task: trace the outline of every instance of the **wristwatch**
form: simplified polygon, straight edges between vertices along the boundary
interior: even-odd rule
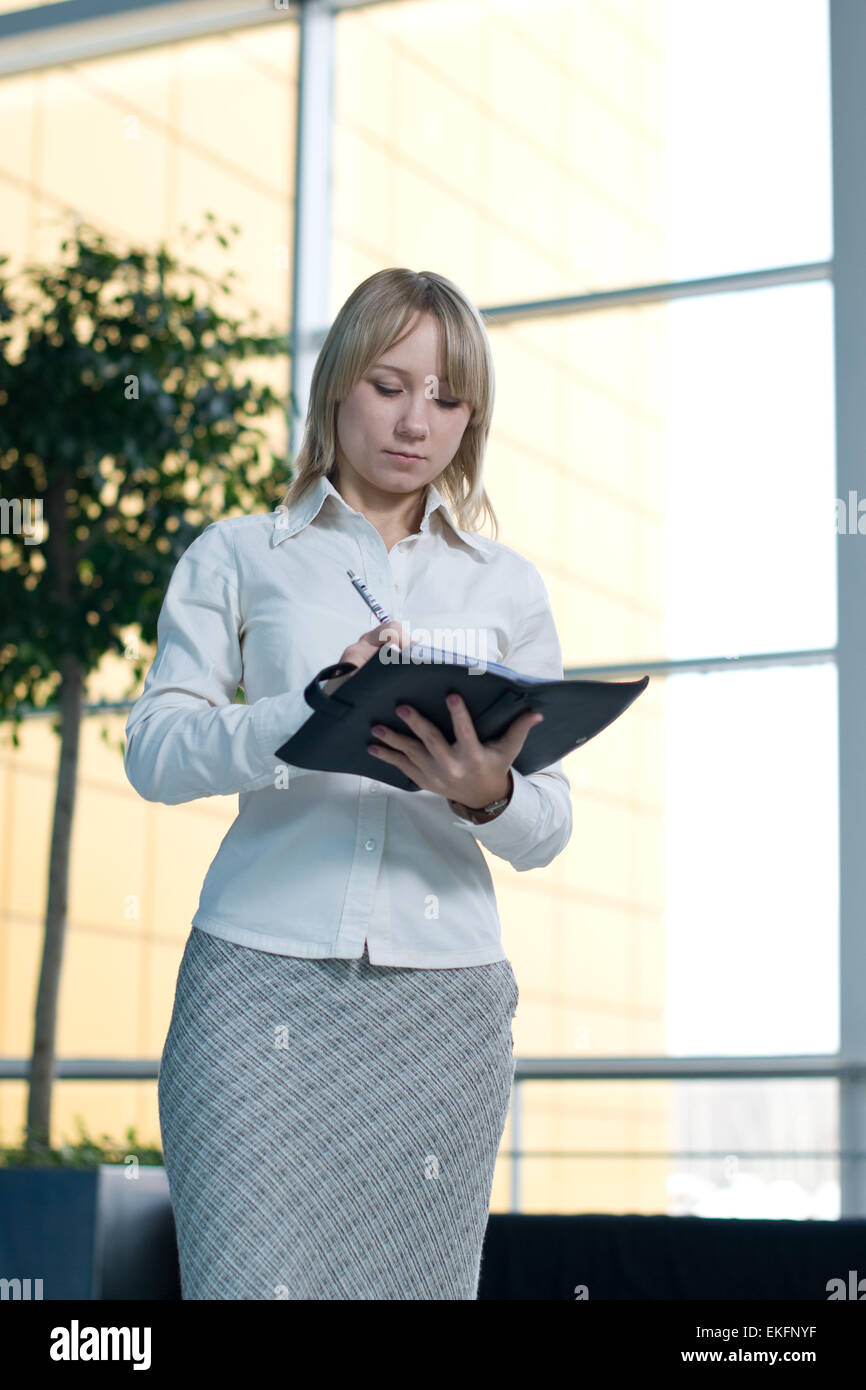
[[[458,815],[474,824],[484,823],[477,818],[491,815],[503,809],[508,805],[511,798],[511,792],[506,796],[496,800],[481,808],[470,808],[452,801],[448,802]]]

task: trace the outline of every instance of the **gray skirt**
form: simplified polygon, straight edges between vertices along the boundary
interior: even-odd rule
[[[367,951],[359,959],[304,959],[247,948],[192,927],[179,970],[173,1011],[159,1070],[158,1098],[163,1150],[177,1235],[182,1294],[185,1300],[235,1299],[448,1300],[476,1299],[496,1156],[505,1126],[514,1072],[511,1024],[520,996],[508,960],[472,967],[429,969],[372,966]]]

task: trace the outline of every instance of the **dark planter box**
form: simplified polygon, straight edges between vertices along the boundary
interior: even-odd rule
[[[21,1285],[0,1285],[0,1297],[53,1300],[180,1299],[175,1236],[165,1168],[141,1165],[133,1179],[124,1165],[106,1165],[90,1170],[51,1168],[0,1168],[0,1279],[21,1281]]]
[[[841,1281],[845,1290],[836,1298],[863,1298],[856,1290],[857,1278],[866,1275],[866,1219],[819,1220],[717,1218],[640,1214],[498,1214],[490,1217],[485,1241],[479,1300],[628,1300],[685,1301],[774,1300],[792,1303],[829,1300],[829,1281]]]

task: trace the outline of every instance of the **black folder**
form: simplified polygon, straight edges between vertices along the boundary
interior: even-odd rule
[[[374,723],[415,738],[409,726],[395,713],[395,705],[406,703],[432,722],[449,741],[453,742],[453,723],[444,699],[453,691],[463,696],[481,743],[498,738],[518,716],[528,711],[544,713],[544,721],[532,727],[512,766],[525,775],[544,769],[596,735],[617,719],[645,689],[650,677],[621,682],[524,676],[508,667],[413,643],[390,660],[372,658],[359,668],[347,661],[323,668],[303,691],[313,713],[303,726],[276,750],[276,756],[288,764],[307,769],[360,775],[409,791],[420,790],[403,772],[368,752],[367,745],[377,741],[370,731]],[[330,697],[321,690],[321,683],[356,670]]]

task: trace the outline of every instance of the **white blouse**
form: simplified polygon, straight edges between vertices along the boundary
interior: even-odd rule
[[[325,477],[293,507],[213,522],[189,545],[174,569],[158,620],[158,651],[126,724],[125,771],[144,799],[172,805],[210,796],[239,794],[238,811],[206,875],[193,925],[219,937],[268,952],[311,958],[359,958],[366,942],[374,965],[437,968],[467,966],[506,960],[491,875],[479,844],[522,871],[546,866],[566,847],[572,831],[570,785],[560,762],[526,777],[512,767],[513,793],[507,808],[481,826],[457,817],[445,797],[429,791],[393,788],[371,778],[288,767],[274,753],[312,714],[302,691],[319,670],[340,660],[343,649],[379,623],[345,574],[351,568],[393,620],[405,620],[416,639],[437,645],[436,629],[478,632],[478,654],[529,675],[563,678],[561,651],[546,588],[536,567],[509,546],[457,528],[438,488],[429,483],[421,530],[388,548],[371,521],[348,505]],[[240,685],[247,703],[234,702]]]

